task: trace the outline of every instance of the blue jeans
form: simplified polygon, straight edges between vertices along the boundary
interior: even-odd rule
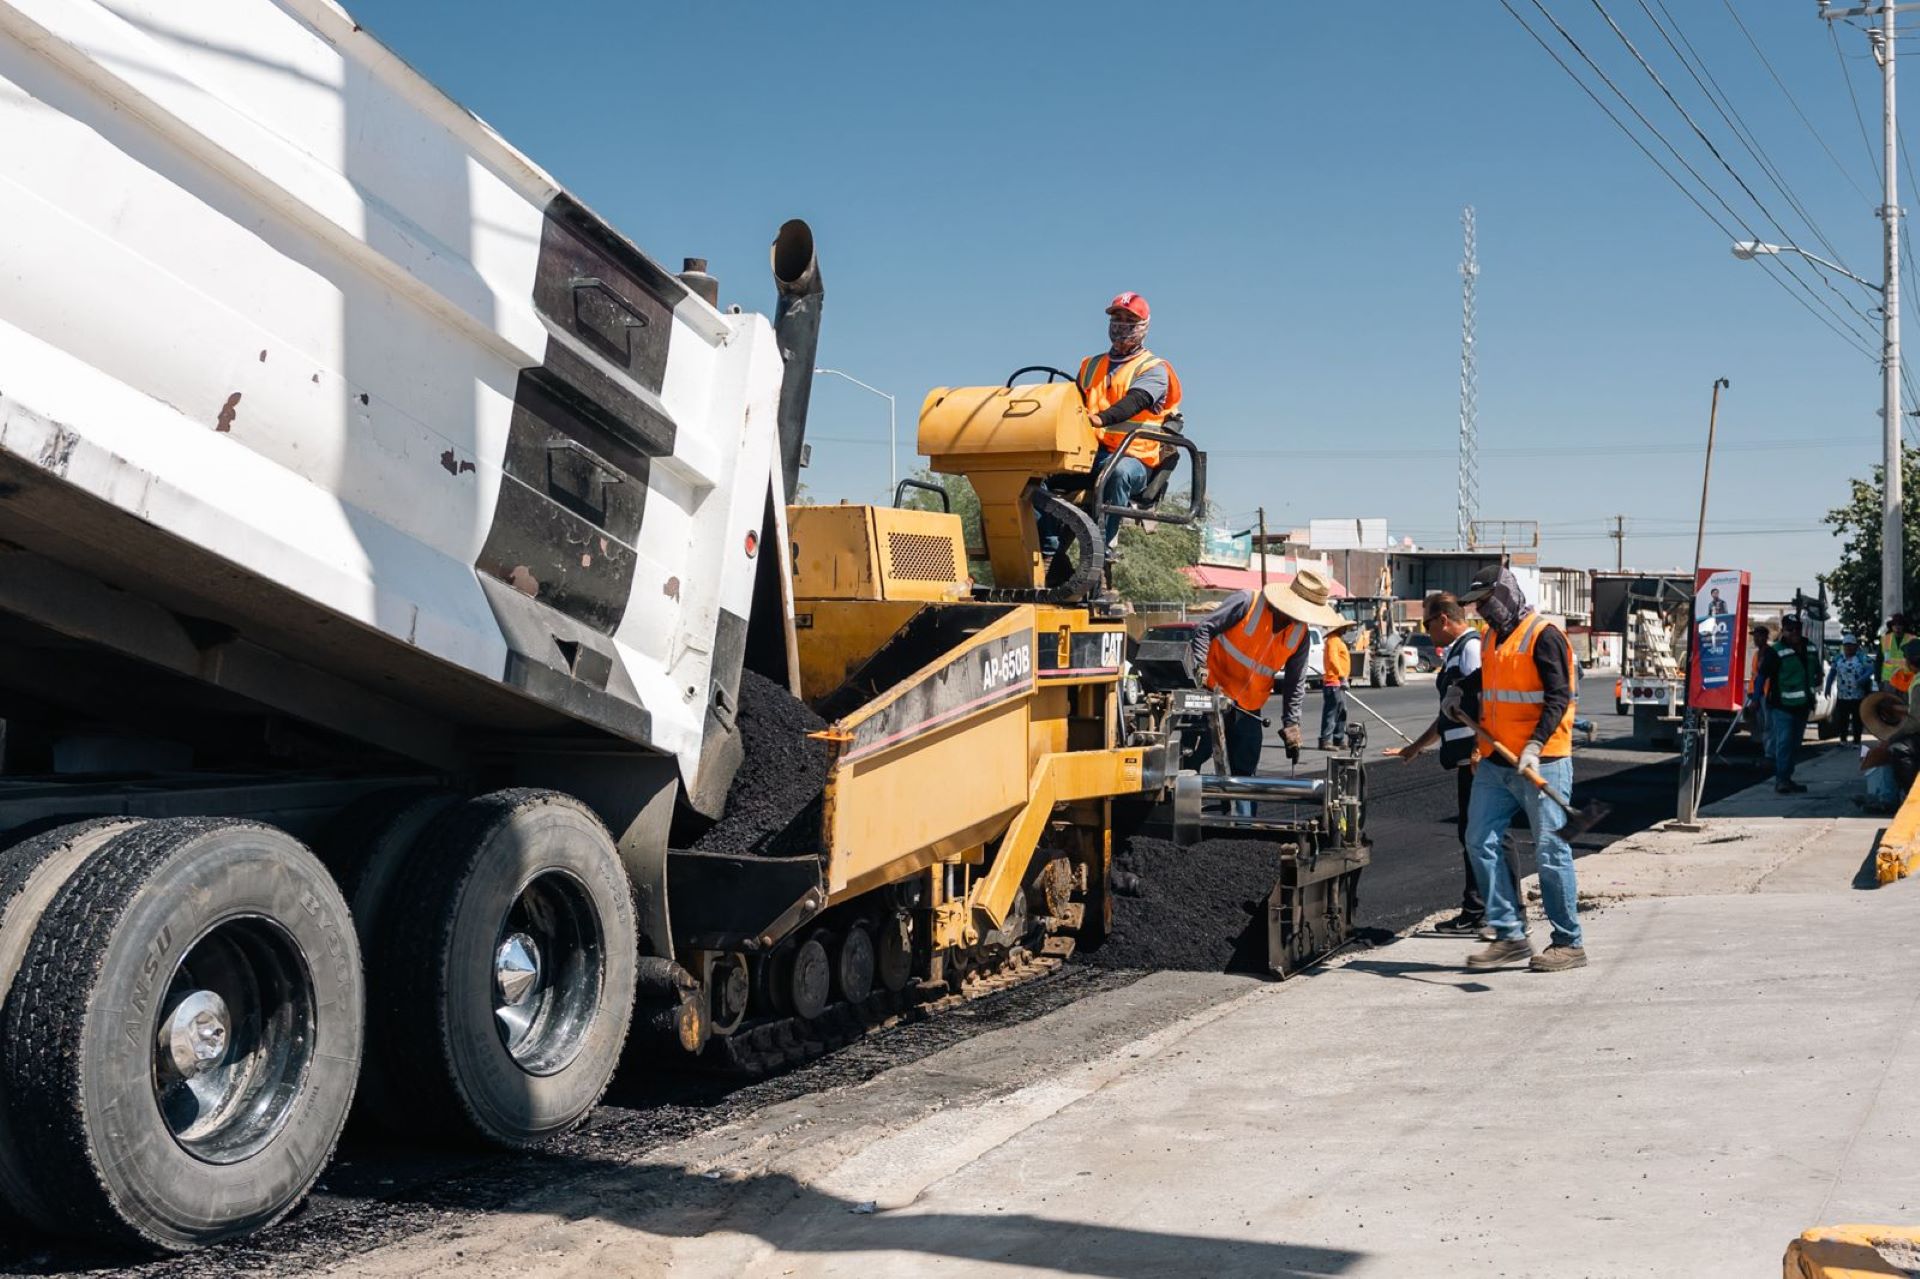
[[[1808,709],[1788,709],[1771,706],[1768,710],[1768,724],[1771,752],[1774,764],[1775,784],[1791,783],[1796,755],[1802,743],[1809,716]]]
[[[1129,455],[1121,459],[1107,480],[1101,499],[1107,505],[1129,505],[1149,481],[1150,473],[1145,464],[1137,458]],[[1058,522],[1044,515],[1038,521],[1042,552],[1050,556],[1059,551],[1061,538]],[[1105,541],[1110,545],[1119,532],[1122,516],[1109,514],[1104,520]],[[1098,453],[1093,468],[1095,476],[1104,468],[1111,454],[1103,447]]]
[[[1754,738],[1759,745],[1763,755],[1770,758],[1772,753],[1772,735],[1768,707],[1763,699],[1757,696],[1749,698],[1748,706],[1752,713],[1752,730]]]
[[[1348,717],[1343,686],[1336,685],[1323,685],[1323,705],[1318,739],[1321,743],[1338,742],[1345,736]]]
[[[1568,815],[1515,769],[1488,758],[1476,767],[1470,799],[1466,845],[1472,859],[1477,886],[1486,904],[1486,922],[1502,940],[1523,938],[1525,927],[1516,885],[1503,870],[1502,839],[1515,813],[1524,812],[1534,836],[1542,899],[1552,929],[1552,944],[1577,947],[1582,944],[1572,849],[1558,834]],[[1543,759],[1538,767],[1543,778],[1562,794],[1570,794],[1573,778],[1571,758]]]

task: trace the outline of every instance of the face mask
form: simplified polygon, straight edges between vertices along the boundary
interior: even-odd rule
[[[1518,582],[1509,572],[1502,570],[1492,593],[1477,604],[1482,616],[1499,636],[1503,637],[1511,633],[1524,615],[1526,604]]]
[[[1109,318],[1109,339],[1112,350],[1125,354],[1138,349],[1143,345],[1148,326],[1148,322],[1114,316]]]

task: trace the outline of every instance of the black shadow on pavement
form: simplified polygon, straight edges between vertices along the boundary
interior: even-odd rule
[[[1418,975],[1424,973],[1459,975],[1461,970],[1458,966],[1411,961],[1401,962],[1365,960],[1350,960],[1336,971],[1356,971],[1374,976],[1411,980],[1433,985],[1448,986],[1465,993],[1483,993],[1492,988],[1478,981],[1447,981]]]
[[[1365,1254],[1313,1245],[1274,1243],[1048,1219],[1021,1212],[981,1214],[903,1210],[884,1212],[821,1191],[784,1174],[764,1174],[732,1180],[702,1176],[677,1167],[558,1157],[544,1161],[555,1179],[580,1181],[580,1205],[603,1222],[665,1238],[695,1238],[717,1231],[748,1233],[787,1254],[899,1252],[979,1264],[995,1264],[1105,1279],[1154,1279],[1173,1274],[1220,1276],[1327,1276],[1347,1273]]]

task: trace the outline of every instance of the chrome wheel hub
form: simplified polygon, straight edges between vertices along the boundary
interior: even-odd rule
[[[297,943],[276,921],[259,916],[240,916],[219,923],[189,945],[172,972],[154,1024],[152,1074],[154,1101],[171,1136],[186,1152],[209,1164],[233,1164],[251,1157],[273,1140],[292,1115],[313,1059],[317,1003],[312,978]]]
[[[565,1068],[576,1056],[597,1011],[604,974],[601,933],[590,895],[578,879],[561,870],[539,874],[521,889],[503,920],[493,954],[493,1012],[503,1045],[517,1064],[532,1075],[549,1075]]]
[[[232,1034],[231,1016],[224,1000],[215,991],[195,990],[186,996],[162,1023],[159,1046],[162,1055],[184,1081],[221,1066],[226,1057]]]

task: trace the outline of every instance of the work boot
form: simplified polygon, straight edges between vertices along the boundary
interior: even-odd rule
[[[1476,935],[1483,926],[1483,917],[1463,911],[1454,917],[1437,923],[1434,927],[1435,932],[1444,935],[1467,936]]]
[[[1776,793],[1785,794],[1792,794],[1805,793],[1808,788],[1804,785],[1790,780],[1783,782],[1778,782],[1775,786]]]
[[[1335,749],[1334,744],[1328,739],[1321,739],[1317,744],[1317,749],[1324,752],[1330,752]]]
[[[1538,972],[1555,972],[1587,966],[1587,959],[1583,947],[1571,946],[1555,943],[1542,952],[1533,956],[1529,964],[1530,971]]]
[[[1480,969],[1493,968],[1536,959],[1528,938],[1522,937],[1508,940],[1494,940],[1485,949],[1472,953],[1467,957],[1466,964],[1469,968]]]

